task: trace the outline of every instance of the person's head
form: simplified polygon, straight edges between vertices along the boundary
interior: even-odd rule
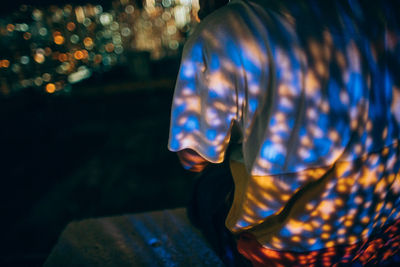
[[[198,12],[198,16],[200,20],[204,19],[205,17],[217,9],[225,5],[230,1],[228,0],[199,0],[199,4],[200,8]]]

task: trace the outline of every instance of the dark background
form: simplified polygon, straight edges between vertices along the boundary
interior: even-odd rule
[[[16,94],[0,97],[0,208],[1,214],[0,227],[0,266],[41,266],[53,247],[59,235],[68,222],[91,217],[107,216],[184,206],[189,196],[194,175],[183,170],[175,154],[167,150],[170,111],[174,82],[179,67],[179,57],[170,60],[151,63],[151,78],[136,82],[123,66],[102,74],[96,74],[88,80],[73,86],[70,94],[47,94],[28,88]],[[45,6],[49,4],[86,3],[92,1],[17,1],[7,4],[0,9],[2,14],[13,10],[23,3]],[[93,1],[106,6],[110,1]]]

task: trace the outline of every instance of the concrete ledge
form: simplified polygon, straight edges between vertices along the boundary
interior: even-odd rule
[[[60,267],[65,266],[224,266],[220,260],[206,242],[199,231],[189,223],[185,209],[179,209],[167,210],[128,215],[84,220],[70,223],[62,233],[56,245],[44,264],[45,267],[56,266]]]

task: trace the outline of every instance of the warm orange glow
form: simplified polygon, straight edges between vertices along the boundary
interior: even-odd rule
[[[294,236],[291,238],[293,242],[300,242],[300,237],[298,236]]]
[[[321,238],[324,239],[329,239],[330,238],[330,234],[326,233],[322,233],[324,234],[321,234]]]
[[[60,35],[56,36],[54,38],[54,43],[57,43],[55,44],[60,45],[64,43],[64,37]]]
[[[327,224],[326,224],[322,226],[322,229],[325,231],[330,231],[331,230],[331,226]]]
[[[88,37],[86,37],[83,42],[84,42],[85,47],[91,47],[93,45],[93,41],[92,38]]]
[[[62,53],[58,55],[58,59],[59,61],[64,62],[68,60],[68,58],[67,54],[63,53]]]
[[[23,37],[25,40],[29,40],[31,37],[31,33],[27,32],[26,31],[23,35]]]
[[[45,59],[44,55],[40,53],[36,53],[34,56],[34,59],[37,63],[42,64],[45,60]]]
[[[82,51],[79,50],[75,52],[74,55],[75,59],[80,60],[84,58],[84,55]]]
[[[83,49],[81,50],[84,56],[84,58],[88,58],[89,54],[87,50]]]
[[[105,50],[110,53],[114,50],[114,45],[112,43],[108,43],[105,47]]]
[[[348,227],[352,226],[353,225],[352,221],[348,220],[347,219],[344,223],[345,226]]]
[[[6,27],[9,32],[10,32],[14,31],[15,27],[13,24],[8,24]]]
[[[75,30],[76,26],[74,22],[69,22],[66,27],[69,31],[71,31]]]
[[[7,68],[8,68],[10,64],[9,60],[1,60],[0,63],[0,67]]]
[[[50,83],[46,85],[46,92],[50,93],[51,94],[55,92],[56,88],[54,84],[52,83]]]

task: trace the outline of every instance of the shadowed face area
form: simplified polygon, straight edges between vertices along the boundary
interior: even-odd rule
[[[229,0],[199,0],[200,9],[198,12],[198,16],[200,20],[202,20],[209,14],[215,10],[223,6],[229,2]]]

